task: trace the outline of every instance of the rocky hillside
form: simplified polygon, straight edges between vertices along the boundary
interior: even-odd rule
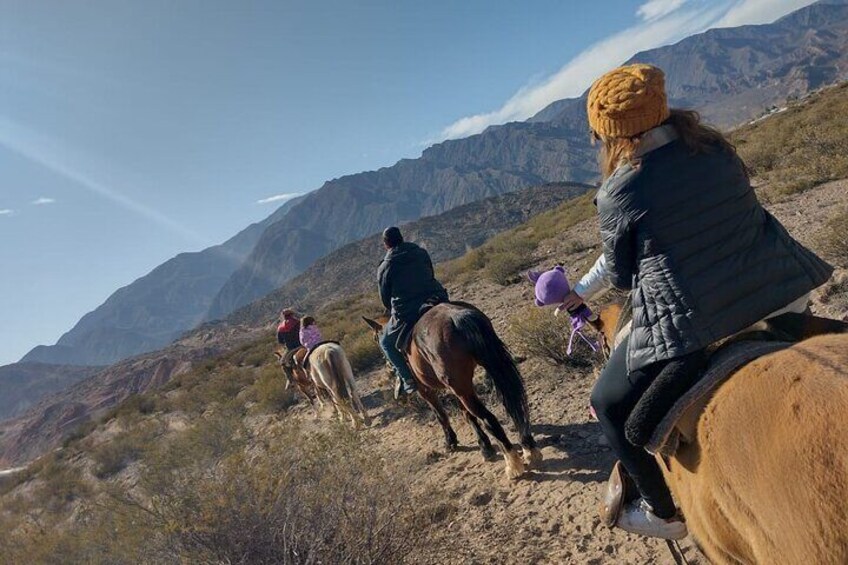
[[[265,326],[268,319],[275,317],[279,303],[294,304],[299,308],[311,308],[355,294],[373,286],[374,269],[381,256],[378,235],[351,244],[315,264],[309,271],[266,299],[248,307],[227,321],[202,327],[160,351],[125,360],[103,370],[85,382],[48,397],[18,418],[0,425],[0,462],[26,460],[58,444],[73,430],[134,394],[155,389],[174,377],[188,371],[203,360],[263,335],[270,336]],[[432,247],[435,261],[451,259],[484,242],[496,233],[521,223],[532,216],[585,192],[592,187],[576,184],[553,184],[488,199],[456,208],[446,213],[414,222],[405,227],[408,236]],[[263,360],[270,352],[264,351]]]
[[[513,227],[546,210],[550,209],[591,189],[589,185],[570,183],[560,183],[530,188],[460,206],[442,214],[426,217],[403,225],[404,237],[427,248],[435,263],[450,260],[482,244],[497,233]],[[302,311],[314,310],[325,304],[374,290],[376,267],[383,255],[382,239],[379,233],[342,247],[313,263],[310,267],[275,291],[228,316],[227,322],[257,325],[275,318],[280,309],[292,304]]]
[[[140,283],[133,290],[113,297],[105,311],[89,317],[81,327],[62,340],[58,348],[33,352],[27,359],[95,363],[113,360],[165,343],[201,319],[219,319],[274,290],[331,251],[393,223],[403,223],[491,196],[549,182],[593,180],[596,176],[594,150],[589,146],[582,99],[557,101],[528,121],[493,127],[479,135],[438,144],[424,151],[420,158],[402,160],[390,167],[335,179],[279,213],[252,245],[246,260],[236,267],[231,261],[202,257],[184,269],[171,267],[155,273],[148,287]],[[816,3],[772,24],[709,31],[672,45],[638,54],[631,60],[651,62],[666,68],[672,104],[699,108],[710,121],[727,126],[754,118],[773,105],[845,76],[847,56],[848,8],[844,1]],[[189,292],[197,285],[199,293]]]
[[[35,404],[43,397],[68,388],[103,369],[99,367],[53,365],[38,363],[18,363],[0,367],[0,420],[4,420],[15,416],[27,410]]]
[[[479,135],[435,145],[414,160],[404,160],[391,167],[328,182],[266,231],[249,260],[224,286],[210,311],[211,318],[220,317],[274,290],[319,257],[349,241],[375,231],[388,224],[406,221],[491,195],[534,184],[564,180],[584,182],[595,178],[595,158],[588,144],[584,99],[556,102],[527,122],[493,127]],[[845,77],[848,66],[848,4],[831,2],[812,5],[772,24],[707,31],[670,46],[637,54],[630,62],[651,62],[668,70],[671,104],[700,109],[711,122],[728,127],[758,116],[767,107]]]
[[[250,226],[223,244],[194,253],[183,253],[162,264],[146,275],[113,293],[102,305],[86,315],[54,345],[36,347],[22,358],[22,362],[86,365],[107,365],[138,354],[164,347],[204,319],[214,297],[229,278],[248,256],[266,228],[286,213],[293,201],[282,205],[279,210],[262,222]]]
[[[848,78],[848,3],[843,0],[816,2],[771,24],[715,29],[684,39],[676,44],[639,53],[628,61],[654,64],[664,69],[667,75],[667,89],[672,105],[697,109],[712,123],[725,128],[738,125],[759,115],[770,105],[782,105],[788,99],[796,98],[823,86]],[[572,126],[585,123],[585,97],[558,101],[545,108],[529,121]]]

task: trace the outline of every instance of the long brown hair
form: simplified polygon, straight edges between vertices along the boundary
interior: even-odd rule
[[[681,141],[689,150],[691,154],[705,153],[718,151],[736,154],[736,149],[720,131],[702,123],[699,113],[691,110],[671,109],[669,118],[662,125],[672,125],[676,131]],[[598,137],[595,133],[595,139],[600,140],[602,145],[599,156],[599,163],[603,178],[607,178],[625,161],[635,167],[639,166],[639,159],[635,156],[640,142],[640,137],[624,138]]]

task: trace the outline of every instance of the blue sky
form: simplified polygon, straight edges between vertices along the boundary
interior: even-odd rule
[[[14,361],[38,343],[51,343],[112,293],[175,254],[220,243],[245,226],[268,215],[287,195],[317,189],[326,179],[392,164],[401,157],[417,157],[428,142],[474,134],[490,124],[527,118],[553,100],[579,94],[596,75],[642,49],[669,43],[708,27],[768,22],[808,2],[801,0],[671,0],[583,2],[429,1],[310,2],[188,1],[0,1],[0,313],[0,364]]]

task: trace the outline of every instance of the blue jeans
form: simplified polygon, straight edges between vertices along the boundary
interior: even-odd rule
[[[393,324],[394,320],[387,324],[379,341],[380,346],[389,362],[393,365],[397,373],[403,384],[404,390],[408,393],[414,392],[417,388],[415,379],[403,353],[396,348],[399,327]]]

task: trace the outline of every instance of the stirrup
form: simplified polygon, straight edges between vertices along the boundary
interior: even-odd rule
[[[600,516],[602,521],[606,526],[611,528],[615,526],[626,504],[638,498],[638,492],[633,481],[620,461],[616,461],[607,484],[607,488],[603,496],[600,507]]]

